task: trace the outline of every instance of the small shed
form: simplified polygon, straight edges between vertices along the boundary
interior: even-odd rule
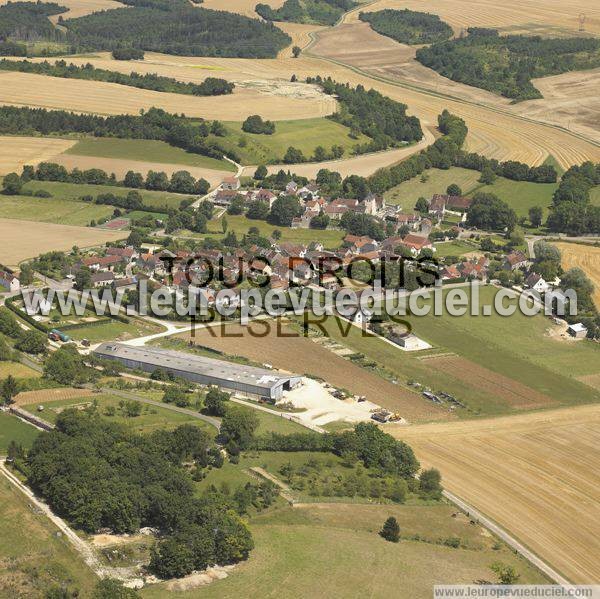
[[[581,323],[576,323],[569,326],[567,330],[570,335],[575,338],[587,338],[588,329]]]

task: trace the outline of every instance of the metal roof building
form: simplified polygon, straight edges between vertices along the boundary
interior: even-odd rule
[[[301,381],[301,377],[296,375],[283,376],[274,371],[196,355],[191,353],[181,352],[151,347],[135,347],[113,342],[114,343],[103,343],[94,350],[94,354],[99,358],[119,361],[129,368],[151,372],[160,369],[182,378],[204,385],[213,385],[247,394],[276,400],[282,398],[283,391],[295,388]]]

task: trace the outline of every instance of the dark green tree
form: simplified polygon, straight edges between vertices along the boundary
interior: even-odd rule
[[[385,522],[379,534],[386,540],[391,542],[398,543],[400,540],[400,528],[398,523],[395,517],[389,517]]]

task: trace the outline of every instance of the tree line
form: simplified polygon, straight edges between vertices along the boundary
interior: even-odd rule
[[[553,196],[553,205],[547,221],[548,228],[554,232],[566,233],[575,236],[587,234],[600,234],[600,206],[591,205],[590,191],[600,184],[600,163],[596,164],[588,161],[580,165],[573,166],[565,172],[558,187]]]
[[[467,37],[437,43],[417,50],[416,59],[424,65],[453,80],[494,92],[518,101],[541,98],[541,93],[532,84],[531,79],[580,70],[597,68],[600,64],[600,40],[595,38],[559,38],[545,39],[538,36],[528,36],[516,35],[500,36],[496,29],[469,28]]]
[[[210,77],[199,84],[182,82],[170,77],[160,76],[154,73],[140,74],[134,72],[126,74],[104,69],[96,68],[90,63],[80,66],[61,60],[51,63],[47,61],[42,62],[20,61],[1,59],[0,64],[0,70],[39,74],[54,77],[101,81],[156,91],[201,96],[210,96],[231,94],[236,85],[223,79]]]
[[[41,40],[60,41],[63,37],[62,33],[49,21],[48,17],[54,15],[66,12],[67,8],[53,2],[8,2],[0,7],[0,40],[20,40],[26,42],[33,42]]]
[[[410,44],[429,44],[446,40],[453,36],[453,29],[436,15],[407,9],[401,10],[386,9],[380,11],[359,13],[359,19],[364,22],[368,22],[372,29],[401,43]]]

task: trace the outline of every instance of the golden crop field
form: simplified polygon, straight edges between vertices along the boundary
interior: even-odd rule
[[[126,160],[118,158],[110,158],[69,154],[62,154],[54,157],[53,162],[63,165],[68,169],[78,168],[82,170],[94,168],[100,168],[109,173],[113,173],[119,178],[123,178],[129,169],[145,174],[150,170],[165,172],[169,176],[174,172],[182,170],[187,171],[196,178],[202,177],[208,181],[212,188],[220,183],[230,172],[221,170],[178,164],[132,160]]]
[[[92,391],[88,389],[62,388],[44,389],[32,391],[21,392],[14,398],[16,405],[42,404],[51,401],[61,401],[70,399],[88,397],[93,395]]]
[[[444,487],[498,523],[573,583],[596,583],[600,576],[600,472],[597,467],[600,459],[600,406],[583,406],[575,408],[539,412],[500,418],[404,427],[391,427],[385,430],[410,444],[425,467],[436,467],[442,472]]]
[[[15,267],[24,260],[52,250],[67,251],[76,246],[82,248],[105,244],[107,242],[122,239],[128,237],[128,231],[110,231],[97,228],[82,227],[0,218],[0,263],[10,267]]]
[[[575,243],[553,243],[561,251],[562,257],[562,267],[566,269],[577,267],[582,269],[592,281],[595,285],[595,289],[593,297],[596,305],[600,310],[600,247],[596,247],[589,245],[576,244]]]
[[[28,164],[34,165],[40,162],[54,158],[57,155],[67,150],[75,144],[76,140],[67,140],[54,138],[22,137],[18,137],[0,136],[0,176],[14,171],[19,172],[23,165]]]
[[[240,121],[258,112],[265,118],[277,120],[310,118],[332,114],[336,105],[334,99],[326,96],[313,88],[303,89],[301,85],[293,85],[288,82],[268,85],[250,81],[235,90],[233,94],[219,97],[204,97],[160,92],[98,81],[59,78],[27,73],[1,71],[0,76],[0,104],[72,110],[78,112],[90,112],[100,114],[138,114],[140,110],[158,107],[173,113],[184,113],[188,116],[223,120]],[[203,81],[209,73],[190,68],[188,81]],[[125,72],[147,70],[128,65]],[[114,69],[118,61],[111,61],[109,68]],[[163,69],[162,74],[168,74],[170,69]],[[156,72],[152,67],[147,72]]]
[[[567,2],[560,0],[508,0],[501,2],[494,0],[437,0],[433,3],[426,0],[380,0],[360,9],[366,12],[380,11],[387,8],[396,9],[406,8],[417,11],[434,13],[453,27],[458,34],[462,28],[475,27],[490,27],[504,29],[513,33],[533,33],[543,35],[561,35],[577,33],[579,29],[579,14],[586,14],[585,31],[592,34],[600,34],[600,5],[594,0],[571,0]],[[348,16],[348,22],[358,19],[358,11]]]
[[[204,0],[201,6],[208,9],[219,10],[236,13],[253,18],[258,18],[257,14],[254,10],[255,6],[259,3],[257,0]],[[261,3],[266,4],[275,9],[280,8],[283,4],[285,0],[261,0]]]
[[[63,18],[77,18],[98,11],[125,7],[125,5],[115,0],[61,0],[59,5],[68,8],[68,13],[62,13]],[[57,22],[59,15],[55,15],[49,18],[54,22]],[[0,5],[5,4],[11,0],[0,0]]]

